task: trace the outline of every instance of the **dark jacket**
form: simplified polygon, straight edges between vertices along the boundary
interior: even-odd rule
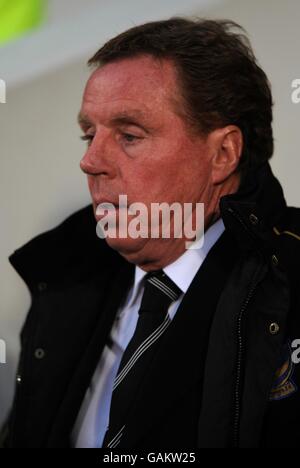
[[[300,426],[298,422],[300,411],[300,366],[292,361],[293,341],[300,338],[300,284],[298,267],[300,259],[300,210],[286,206],[281,187],[267,164],[248,176],[238,193],[221,199],[220,208],[226,230],[209,254],[192,283],[171,325],[161,341],[157,356],[137,396],[119,448],[164,449],[215,447],[296,447],[300,440]],[[32,304],[21,335],[22,350],[19,365],[14,403],[4,436],[6,447],[70,447],[70,435],[85,394],[110,332],[117,309],[122,303],[133,281],[134,268],[96,236],[96,225],[91,207],[87,207],[72,216],[57,228],[34,239],[11,256],[9,260],[31,290]]]

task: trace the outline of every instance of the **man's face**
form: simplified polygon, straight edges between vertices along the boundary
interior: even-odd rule
[[[142,201],[150,210],[151,203],[174,202],[187,203],[208,202],[212,188],[211,179],[210,154],[208,142],[199,136],[192,136],[185,122],[176,110],[176,105],[180,106],[180,97],[173,64],[168,61],[160,62],[148,56],[142,56],[137,58],[125,59],[104,66],[93,72],[85,89],[79,121],[88,141],[88,147],[81,163],[81,168],[87,175],[95,212],[98,205],[104,202],[118,203],[119,195],[127,195],[129,204]],[[165,239],[108,239],[107,243],[113,248],[117,250],[130,261],[138,264],[147,263],[153,255],[159,257],[160,253],[167,249],[174,250],[179,244],[179,240],[171,240],[173,246]]]

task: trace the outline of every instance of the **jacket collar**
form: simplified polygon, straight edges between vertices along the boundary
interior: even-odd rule
[[[96,232],[96,222],[91,204],[72,215],[57,227],[36,237],[12,254],[9,258],[12,265],[23,279],[32,293],[36,291],[39,283],[45,283],[60,288],[73,285],[97,274],[100,269],[109,271],[118,268],[127,263],[118,253],[107,246],[106,241],[97,237]]]
[[[237,193],[223,197],[220,202],[221,215],[223,219],[226,229],[230,231],[236,239],[237,243],[242,250],[256,250],[268,255],[272,251],[276,250],[276,244],[277,238],[274,229],[280,222],[284,215],[287,207],[282,188],[280,184],[273,174],[270,166],[267,162],[258,169],[250,171],[247,176],[242,182],[239,190]]]

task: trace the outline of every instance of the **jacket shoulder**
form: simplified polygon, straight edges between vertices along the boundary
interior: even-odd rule
[[[279,260],[282,264],[285,270],[288,272],[291,283],[297,288],[297,296],[298,294],[298,289],[300,285],[299,267],[300,259],[300,208],[288,207],[283,218],[282,219],[279,224],[273,227],[274,233],[276,234],[278,241],[277,245],[278,245]]]
[[[288,207],[286,210],[285,214],[280,223],[276,226],[274,228],[275,233],[288,241],[292,242],[295,248],[300,250],[300,208]]]
[[[30,288],[34,283],[42,281],[53,281],[58,282],[68,277],[72,278],[82,276],[86,273],[89,274],[97,269],[101,263],[102,267],[106,265],[113,264],[118,254],[108,247],[106,241],[98,237],[96,233],[96,228],[97,224],[94,216],[92,204],[68,216],[64,221],[54,228],[39,235],[34,238],[22,247],[18,249],[9,257],[9,261]]]

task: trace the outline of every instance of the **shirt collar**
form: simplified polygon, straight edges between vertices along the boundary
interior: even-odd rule
[[[147,273],[143,270],[140,267],[136,266],[135,271],[135,275],[133,287],[131,289],[130,295],[127,300],[128,307],[129,307],[133,306],[139,294],[140,290],[142,287],[142,282]]]
[[[174,262],[163,269],[163,270],[176,285],[181,289],[183,293],[186,293],[200,267],[203,263],[207,255],[213,246],[221,236],[225,229],[223,221],[221,218],[206,231],[204,238],[198,241],[200,245],[203,243],[202,247],[198,249],[188,249]],[[137,266],[136,265],[134,284],[127,303],[130,308],[135,302],[142,287],[142,282],[147,273]]]
[[[206,232],[203,239],[196,241],[203,247],[196,249],[187,249],[176,261],[164,268],[164,271],[175,284],[185,293],[186,293],[199,269],[202,265],[207,255],[224,231],[225,229],[222,219],[220,219],[210,227]]]

